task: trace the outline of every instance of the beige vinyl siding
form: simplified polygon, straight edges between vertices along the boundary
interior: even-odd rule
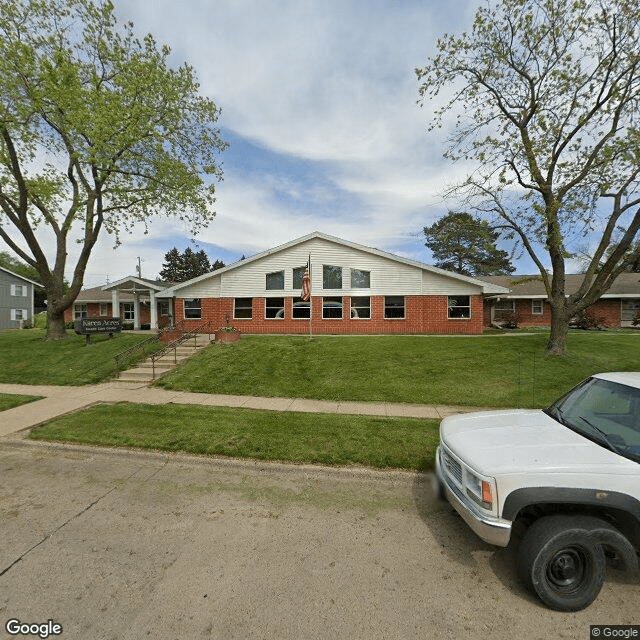
[[[422,277],[422,294],[427,295],[477,295],[482,293],[481,287],[461,281],[424,270]]]
[[[204,279],[189,286],[184,288],[180,288],[177,295],[181,298],[216,298],[220,297],[221,280],[221,276],[217,275],[209,279]]]

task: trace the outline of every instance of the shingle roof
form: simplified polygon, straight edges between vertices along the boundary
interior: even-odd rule
[[[485,276],[484,279],[494,284],[510,288],[511,292],[507,295],[499,296],[510,298],[520,297],[529,298],[533,297],[546,298],[546,291],[539,275],[512,275],[510,276]],[[640,297],[640,273],[623,273],[618,276],[611,287],[603,294],[602,298],[629,297]],[[565,281],[566,293],[570,295],[578,289],[584,278],[584,274],[567,274]]]

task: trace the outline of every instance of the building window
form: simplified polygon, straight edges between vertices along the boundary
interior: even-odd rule
[[[448,296],[448,319],[469,319],[471,316],[471,300],[469,295],[464,296]]]
[[[27,295],[27,287],[23,285],[17,285],[13,284],[15,285],[11,285],[11,294],[12,296],[23,297]]]
[[[105,318],[108,314],[108,305],[103,303],[101,303],[99,307],[99,315]]]
[[[266,290],[284,290],[284,271],[279,271],[266,274]]]
[[[135,317],[135,307],[134,303],[122,303],[123,313],[123,321],[134,321]]]
[[[323,289],[342,289],[342,267],[327,265],[323,265]]]
[[[351,319],[370,319],[371,315],[370,302],[370,297],[351,297]]]
[[[543,313],[543,300],[532,300],[531,302],[531,306],[532,314],[535,315],[542,315]]]
[[[252,319],[252,298],[235,298],[234,303],[234,319]]]
[[[309,319],[311,309],[310,305],[310,301],[304,301],[300,299],[302,298],[298,298],[293,300],[293,304],[292,315],[293,319]]]
[[[11,309],[11,320],[14,321],[19,321],[26,320],[28,317],[28,313],[26,309]]]
[[[74,304],[74,320],[77,320],[88,317],[88,309],[86,304]]]
[[[191,298],[189,299],[184,299],[184,319],[201,319],[201,299],[197,298]]]
[[[284,304],[284,298],[278,297],[280,298],[265,298],[265,319],[284,319],[285,315]]]
[[[162,317],[168,317],[169,315],[169,302],[167,301],[162,301],[158,303],[159,315]]]
[[[293,289],[295,290],[302,289],[303,280],[304,274],[306,270],[307,266],[298,267],[293,269]]]
[[[401,319],[405,318],[405,300],[404,296],[385,296],[384,303],[384,315],[385,319]]]
[[[323,319],[342,319],[342,297],[324,297],[323,300],[322,315]]]
[[[363,288],[367,289],[370,288],[370,271],[366,271],[357,269],[351,269],[351,289]]]

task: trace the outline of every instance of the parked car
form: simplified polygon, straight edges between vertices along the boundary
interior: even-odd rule
[[[469,413],[445,418],[440,425],[440,445],[436,455],[435,487],[440,497],[445,497],[480,538],[493,545],[507,546],[512,538],[520,538],[517,549],[517,569],[519,577],[550,608],[565,611],[580,611],[596,599],[604,581],[607,562],[637,573],[640,548],[640,373],[602,373],[590,377],[544,410],[508,410]]]

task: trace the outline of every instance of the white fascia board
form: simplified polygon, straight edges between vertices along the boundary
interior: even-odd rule
[[[178,291],[201,281],[237,268],[285,250],[313,239],[319,238],[324,240],[418,268],[446,277],[465,282],[480,287],[483,293],[508,293],[510,289],[474,278],[457,274],[410,259],[377,249],[369,247],[316,231],[298,238],[222,268],[197,277],[161,291],[157,295],[157,297],[174,297]]]
[[[43,287],[43,285],[30,279],[18,274],[11,271],[1,266],[0,265],[0,270],[1,270],[15,277],[39,287]]]
[[[130,276],[121,279],[113,283],[108,284],[101,287],[102,291],[110,291],[128,282],[132,282],[138,285],[142,288],[150,290],[159,291],[164,287],[158,285],[154,285],[150,282],[139,278],[134,276]]]

